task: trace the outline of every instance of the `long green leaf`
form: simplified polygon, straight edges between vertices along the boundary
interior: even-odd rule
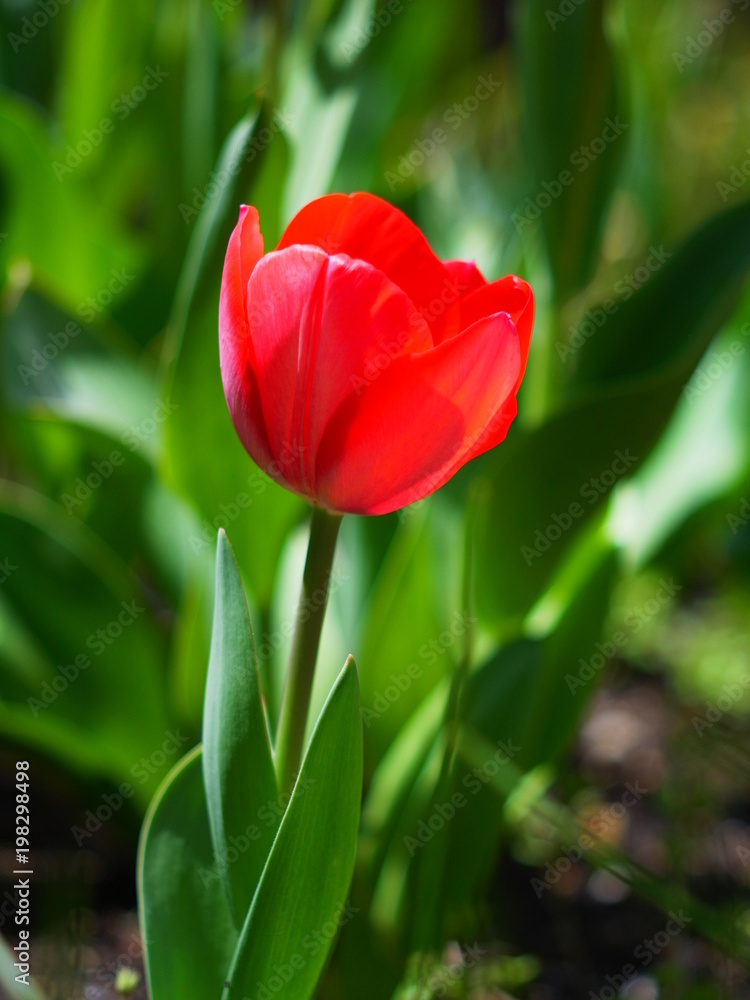
[[[138,877],[140,923],[145,952],[146,970],[151,1000],[219,1000],[237,937],[228,908],[221,878],[215,868],[202,780],[201,751],[198,747],[180,761],[168,776],[155,797],[144,823],[139,850]]]
[[[162,359],[163,366],[168,370],[179,354],[188,317],[198,283],[203,272],[206,260],[216,238],[219,227],[228,208],[234,189],[233,183],[220,179],[218,192],[214,197],[207,193],[188,246],[173,303]],[[216,178],[235,178],[240,171],[242,160],[258,119],[260,105],[256,103],[234,127],[227,138],[221,151],[215,172]]]
[[[526,126],[526,144],[534,185],[527,201],[518,208],[514,221],[521,234],[538,221],[542,229],[558,298],[564,298],[583,286],[595,267],[606,210],[628,138],[629,123],[618,118],[622,109],[617,99],[611,58],[603,29],[603,0],[588,0],[563,17],[547,0],[527,0],[517,4],[518,20],[519,65]]]
[[[203,718],[203,770],[212,840],[223,876],[229,904],[237,926],[241,927],[250,905],[278,826],[278,810],[271,809],[278,796],[270,742],[259,688],[252,631],[241,578],[226,535],[222,529],[217,542],[215,601],[213,630]]]
[[[676,358],[687,353],[697,362],[722,324],[735,306],[750,269],[750,203],[746,203],[713,218],[689,236],[677,250],[655,246],[649,263],[660,268],[638,292],[626,301],[608,318],[605,326],[585,342],[580,352],[579,384],[587,385],[616,382],[642,375],[673,363]]]
[[[362,762],[363,744],[355,661],[348,659],[325,705],[314,732],[290,801],[241,935],[228,977],[230,984],[224,994],[225,1000],[240,1000],[247,996],[257,996],[264,986],[278,1000],[307,1000],[312,994],[335,937],[335,929],[349,919],[345,903],[355,859],[362,784]]]

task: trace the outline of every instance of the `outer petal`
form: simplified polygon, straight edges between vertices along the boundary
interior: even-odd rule
[[[433,252],[420,230],[401,212],[387,202],[368,193],[357,193],[352,195],[336,194],[324,196],[308,204],[293,218],[279,242],[278,251],[296,244],[318,246],[332,255],[341,253],[366,262],[382,272],[408,296],[429,324],[436,343],[459,332],[458,303],[459,294],[452,276]]]
[[[339,511],[366,514],[384,514],[418,500],[437,489],[498,433],[498,414],[502,414],[506,429],[521,362],[518,333],[506,314],[500,314],[480,321],[462,334],[425,353],[408,356],[395,362],[365,393],[347,398],[330,422],[319,448],[316,470],[318,499],[325,505]]]
[[[244,446],[259,466],[268,471],[272,461],[272,457],[261,411],[254,353],[247,322],[247,284],[252,271],[263,256],[263,241],[260,233],[258,214],[255,209],[242,206],[238,223],[231,235],[225,259],[221,287],[219,310],[219,336],[220,364],[223,386],[232,422]]]
[[[388,367],[405,354],[429,350],[432,342],[428,326],[402,291],[380,272],[363,262],[341,255],[330,257],[314,246],[295,246],[268,254],[254,270],[248,288],[248,318],[260,380],[262,408],[271,448],[286,480],[303,494],[315,499],[315,461],[320,440],[332,415],[348,395],[366,394],[383,367]]]
[[[534,302],[532,290],[528,283],[516,276],[508,276],[486,285],[461,300],[461,325],[464,329],[486,316],[502,311],[507,312],[518,331],[521,347],[522,364],[516,388],[520,385],[525,369],[528,356],[534,316]]]
[[[456,284],[457,289],[460,293],[462,298],[487,285],[486,280],[473,262],[454,260],[444,262],[444,266]]]

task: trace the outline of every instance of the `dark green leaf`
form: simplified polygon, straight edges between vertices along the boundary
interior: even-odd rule
[[[203,722],[203,769],[213,844],[236,925],[241,927],[250,905],[278,826],[278,814],[267,807],[278,798],[271,747],[259,688],[252,631],[240,575],[225,533],[220,531],[217,544],[214,618]],[[271,822],[260,821],[264,806]]]
[[[237,937],[229,911],[221,878],[215,867],[203,786],[200,748],[196,748],[174,768],[161,787],[149,810],[141,836],[138,871],[139,907],[149,989],[151,1000],[219,1000]]]
[[[280,1000],[307,1000],[312,994],[335,937],[335,928],[350,919],[345,904],[355,858],[362,786],[362,733],[356,672],[353,660],[349,658],[327,701],[309,744],[289,806],[284,816],[240,938],[228,978],[232,983],[224,994],[225,1000],[235,1000],[255,994],[265,985]]]

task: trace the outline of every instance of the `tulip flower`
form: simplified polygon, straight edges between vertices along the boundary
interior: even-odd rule
[[[526,365],[533,318],[533,296],[527,282],[512,276],[488,283],[473,263],[438,260],[420,230],[402,213],[374,195],[329,195],[311,202],[294,217],[275,250],[265,255],[257,210],[243,206],[227,250],[222,281],[219,320],[221,371],[228,407],[238,435],[253,460],[277,482],[306,498],[311,505],[336,513],[385,514],[419,500],[438,489],[467,462],[503,441],[516,412],[516,396]]]

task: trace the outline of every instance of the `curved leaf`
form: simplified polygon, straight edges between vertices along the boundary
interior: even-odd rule
[[[203,721],[203,770],[212,840],[224,881],[229,904],[237,925],[241,926],[251,902],[278,826],[278,812],[268,808],[278,796],[270,742],[259,688],[252,631],[240,575],[224,530],[218,535],[214,617]]]
[[[335,937],[335,929],[348,919],[345,903],[355,859],[362,784],[362,735],[356,669],[350,656],[332,691],[313,733],[297,782],[251,907],[234,956],[224,1000],[237,1000],[258,994],[263,986],[279,1000],[307,1000],[312,994]]]
[[[221,878],[215,868],[201,770],[201,747],[196,747],[175,766],[158,791],[144,823],[139,847],[138,884],[140,924],[145,952],[145,962],[151,1000],[173,1000],[177,997],[205,1000],[219,1000],[237,936],[230,915]]]

